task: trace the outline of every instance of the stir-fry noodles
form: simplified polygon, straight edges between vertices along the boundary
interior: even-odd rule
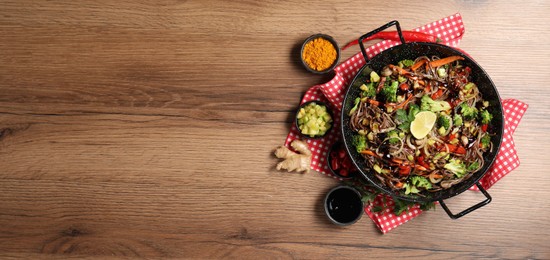
[[[468,178],[475,172],[484,166],[483,153],[492,149],[491,139],[488,131],[493,115],[487,110],[490,103],[484,100],[475,83],[470,80],[471,69],[461,64],[462,56],[453,56],[444,58],[423,56],[414,60],[404,60],[396,64],[389,64],[378,72],[371,72],[370,76],[360,87],[362,91],[349,113],[350,119],[350,127],[354,131],[353,144],[358,152],[363,156],[367,166],[381,182],[396,191],[400,191],[406,194],[447,189]]]

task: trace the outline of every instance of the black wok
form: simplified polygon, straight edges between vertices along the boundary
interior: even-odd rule
[[[346,149],[356,167],[360,172],[362,177],[377,188],[398,199],[415,202],[431,202],[438,201],[450,217],[454,219],[461,217],[470,212],[490,203],[491,197],[479,183],[479,181],[491,167],[499,151],[502,139],[504,121],[501,101],[495,85],[485,71],[472,59],[464,53],[448,46],[434,43],[414,42],[406,43],[402,35],[398,21],[393,21],[360,37],[359,44],[366,63],[359,71],[348,87],[343,104],[341,116],[341,131]],[[372,70],[379,72],[385,66],[389,64],[395,64],[404,59],[415,59],[420,56],[430,56],[444,57],[458,55],[464,57],[463,64],[471,68],[472,82],[476,83],[485,100],[490,103],[489,111],[494,116],[488,131],[491,135],[493,146],[492,150],[484,153],[484,166],[478,171],[472,174],[470,178],[447,189],[435,192],[426,192],[419,195],[413,194],[405,195],[393,191],[378,179],[367,165],[363,157],[355,149],[352,143],[353,133],[349,123],[350,119],[349,112],[354,105],[355,98],[359,96],[361,91],[359,87],[361,86]],[[384,51],[369,60],[363,44],[364,39],[393,25],[397,27],[402,44],[395,46]],[[485,200],[457,214],[453,214],[443,201],[465,191],[475,184],[485,196]]]

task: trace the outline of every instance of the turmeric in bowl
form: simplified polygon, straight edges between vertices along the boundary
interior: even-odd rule
[[[327,72],[331,70],[336,64],[338,59],[339,53],[337,48],[336,43],[330,36],[320,35],[314,35],[306,40],[306,41],[302,48],[302,60],[306,66],[308,68],[314,72]]]

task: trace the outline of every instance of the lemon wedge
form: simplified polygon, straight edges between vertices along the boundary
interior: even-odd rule
[[[415,117],[410,126],[410,130],[412,134],[415,138],[420,139],[424,138],[431,130],[434,126],[437,118],[436,114],[430,111],[420,111]]]

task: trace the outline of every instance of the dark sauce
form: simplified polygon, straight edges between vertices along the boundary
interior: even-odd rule
[[[380,147],[379,150],[382,154],[382,158],[388,160],[392,159],[391,158],[389,147],[386,143],[385,141]]]
[[[408,94],[412,94],[414,92],[412,88],[410,87],[406,90],[404,90],[400,88],[398,88],[397,95],[401,96],[405,96],[405,98]]]
[[[379,102],[378,108],[384,112],[387,112],[385,104],[385,102]],[[375,98],[376,101],[380,101],[385,100],[385,97],[380,93],[378,93]]]
[[[458,99],[459,98],[458,96],[458,92],[454,91],[449,91],[448,98],[452,100]]]
[[[383,111],[385,113],[387,113],[387,109],[384,103],[382,102],[380,102],[379,106],[378,104],[379,109]]]
[[[478,110],[482,110],[484,107],[483,106],[483,102],[477,102],[475,105],[475,106]]]
[[[388,142],[386,139],[380,146],[378,150],[382,154],[381,158],[386,160],[390,160],[391,158],[390,152],[390,148],[388,144]],[[378,136],[379,140],[385,140],[387,137],[387,133],[379,133]]]
[[[360,217],[363,210],[363,205],[360,196],[354,191],[350,189],[345,188],[341,188],[333,191],[329,194],[326,202],[327,204],[326,206],[327,212],[333,220],[341,224],[349,224],[355,221]]]

